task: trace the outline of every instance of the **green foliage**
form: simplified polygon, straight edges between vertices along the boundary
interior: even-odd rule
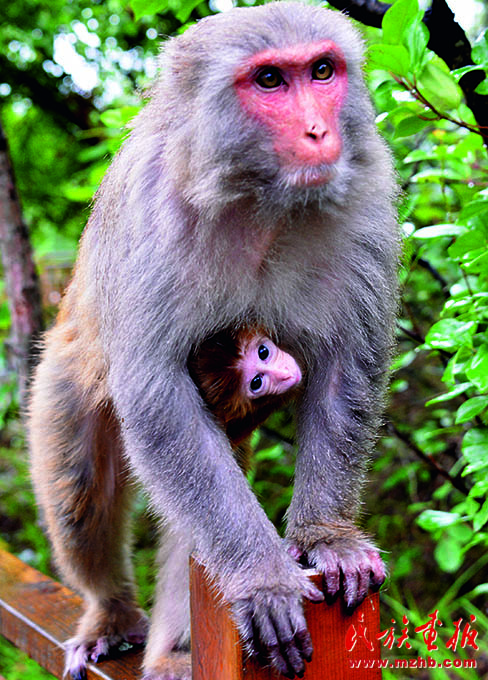
[[[448,594],[437,589],[446,616],[476,612],[481,592],[473,589],[469,596],[460,596],[466,582],[483,583],[484,554],[488,546],[487,470],[488,466],[488,193],[486,152],[471,112],[464,103],[458,81],[466,70],[450,72],[445,64],[427,49],[428,35],[416,0],[397,0],[384,17],[382,36],[374,35],[368,66],[371,84],[380,115],[378,120],[395,153],[405,196],[400,211],[406,237],[401,277],[404,305],[399,325],[400,353],[395,362],[396,376],[392,387],[398,389],[389,413],[394,428],[406,448],[402,455],[406,464],[387,479],[385,490],[407,489],[413,501],[407,509],[417,521],[416,546],[409,546],[400,529],[396,530],[405,547],[401,558],[393,556],[392,568],[395,596],[405,603],[421,596],[416,612],[408,611],[412,618],[425,618],[425,591],[419,593],[409,576],[417,558],[417,545],[431,541],[435,569],[450,576]],[[483,34],[472,53],[476,63],[486,69],[486,38]],[[429,479],[440,468],[449,481],[436,488]],[[381,474],[390,470],[385,454],[376,465]],[[416,452],[422,456],[423,466],[410,456]],[[388,439],[383,443],[388,449],[399,445]],[[426,545],[421,554],[424,563],[429,549]],[[446,671],[438,671],[436,677],[448,678]],[[486,616],[481,615],[482,627],[486,625]],[[430,463],[431,473],[424,465]]]
[[[137,19],[150,15],[171,11],[180,22],[184,24],[188,21],[193,10],[197,7],[202,4],[202,0],[132,0],[131,6]]]
[[[21,652],[3,638],[0,637],[0,668],[3,675],[7,680],[53,680],[55,677],[46,671],[34,661]]]

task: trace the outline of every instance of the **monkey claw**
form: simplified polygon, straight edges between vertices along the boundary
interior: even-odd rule
[[[66,659],[64,675],[70,677],[74,680],[85,680],[86,676],[86,668],[88,663],[97,663],[100,659],[112,656],[116,656],[127,649],[130,646],[138,646],[144,643],[146,639],[148,625],[146,620],[142,620],[140,624],[122,634],[102,635],[94,640],[88,641],[80,636],[72,638],[66,642],[65,646],[66,654]]]

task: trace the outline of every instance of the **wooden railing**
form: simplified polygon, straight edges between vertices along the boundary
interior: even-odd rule
[[[64,662],[63,642],[73,635],[82,609],[81,599],[66,587],[35,570],[7,552],[0,551],[0,633],[58,678],[62,678]],[[305,672],[304,680],[378,680],[382,677],[380,667],[366,668],[381,658],[376,637],[379,630],[379,599],[377,594],[371,596],[350,616],[344,615],[340,601],[332,605],[305,603],[306,615],[314,646],[314,655]],[[230,618],[227,606],[217,600],[207,583],[202,566],[194,562],[191,567],[192,648],[193,680],[278,680],[276,672],[246,658],[240,645],[237,632]],[[106,680],[135,680],[140,677],[142,650],[127,650],[115,658],[88,665],[87,680],[102,678]],[[319,576],[313,578],[319,583]]]

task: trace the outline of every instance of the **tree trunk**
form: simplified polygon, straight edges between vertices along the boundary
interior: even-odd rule
[[[16,189],[12,166],[9,158],[7,142],[0,122],[0,247],[11,319],[11,331],[7,346],[9,365],[16,373],[18,378],[20,404],[22,408],[26,406],[27,392],[30,377],[37,355],[35,344],[42,330],[42,310],[39,280],[35,269],[27,227],[22,219],[21,207]]]

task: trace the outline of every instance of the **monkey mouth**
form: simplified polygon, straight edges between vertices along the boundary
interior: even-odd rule
[[[318,164],[320,165],[294,168],[287,169],[286,178],[286,184],[291,187],[303,188],[318,187],[328,184],[330,182],[334,175],[333,167],[328,164]]]
[[[284,390],[288,390],[296,385],[301,381],[302,377],[300,369],[297,366],[292,374],[288,377],[283,379],[281,383],[281,386]]]

